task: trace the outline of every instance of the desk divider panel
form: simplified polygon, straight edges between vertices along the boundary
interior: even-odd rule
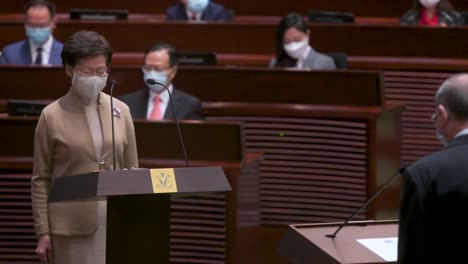
[[[180,67],[174,82],[174,86],[197,97],[204,102],[244,102],[292,104],[337,105],[370,106],[379,106],[383,104],[382,73],[375,71],[295,71],[278,69],[274,70],[262,68],[230,68],[208,67]],[[34,100],[45,99],[54,100],[59,98],[68,92],[71,81],[66,75],[62,67],[30,67],[0,66],[0,78],[5,89],[0,89],[0,99],[29,99]],[[108,79],[119,81],[113,93],[117,96],[145,88],[142,72],[140,68],[133,66],[117,66],[112,68],[112,72]],[[103,92],[108,92],[108,86]],[[29,78],[23,78],[25,74]],[[30,80],[35,80],[32,84]]]
[[[283,16],[287,12],[298,12],[303,14],[310,9],[326,11],[333,11],[352,12],[359,16],[399,17],[406,11],[411,8],[411,3],[403,0],[394,1],[368,0],[357,0],[352,3],[346,0],[340,0],[331,2],[326,0],[317,0],[313,2],[306,0],[297,0],[293,2],[285,2],[281,0],[271,0],[267,2],[253,2],[249,0],[218,0],[215,2],[225,6],[226,8],[234,10],[236,15],[265,16]],[[131,2],[124,0],[117,0],[113,1],[111,6],[106,2],[99,2],[91,0],[80,0],[79,4],[72,0],[56,0],[57,11],[65,13],[72,8],[128,9],[130,13],[164,14],[167,8],[177,3],[175,0],[163,0],[157,1],[149,7],[145,0],[135,0]],[[23,13],[22,5],[14,4],[14,2],[6,2],[4,7],[2,8],[1,13]],[[467,8],[466,3],[461,0],[451,0],[457,10],[463,7]]]
[[[248,21],[224,23],[199,23],[148,21],[138,21],[61,21],[54,32],[54,37],[63,42],[74,33],[81,30],[94,30],[106,37],[110,42],[115,53],[124,52],[144,52],[155,43],[161,41],[173,44],[178,50],[191,51],[215,52],[219,54],[257,54],[268,55],[272,58],[275,52],[275,42],[278,23],[253,23]],[[468,39],[459,37],[467,34],[468,27],[457,27],[435,28],[412,26],[353,24],[320,23],[310,24],[309,29],[311,33],[311,45],[318,51],[323,53],[332,52],[343,52],[350,56],[424,57],[435,58],[466,58],[465,48],[468,44]],[[6,21],[0,22],[0,33],[3,37],[0,41],[2,47],[8,44],[24,39],[24,21]],[[446,47],[450,42],[450,48]]]

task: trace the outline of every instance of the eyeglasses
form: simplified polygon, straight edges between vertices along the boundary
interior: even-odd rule
[[[431,119],[433,123],[436,123],[440,113],[438,111],[436,112],[431,115]]]
[[[142,66],[142,69],[146,71],[166,71],[170,70],[170,68],[168,69],[161,69],[160,67],[151,65],[146,65],[146,64]]]
[[[96,75],[97,76],[101,77],[105,77],[109,75],[111,70],[106,67],[102,67],[95,69],[88,67],[82,67],[75,70],[75,73],[81,76],[88,77]]]
[[[33,29],[37,29],[50,28],[52,25],[52,23],[33,24],[31,23],[26,22],[25,24],[25,28]]]

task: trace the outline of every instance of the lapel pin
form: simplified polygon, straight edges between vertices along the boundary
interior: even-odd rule
[[[113,116],[115,116],[119,118],[121,117],[121,109],[117,107],[114,107],[113,110]]]

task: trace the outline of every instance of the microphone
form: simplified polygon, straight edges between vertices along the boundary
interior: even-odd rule
[[[334,239],[339,231],[350,221],[366,207],[387,187],[396,177],[404,173],[406,166],[402,166],[396,173],[387,179],[387,180],[373,195],[355,212],[344,222],[341,224],[333,234],[328,234],[325,236]]]
[[[114,171],[116,167],[115,148],[115,141],[114,122],[114,118],[113,95],[113,90],[115,85],[117,85],[117,81],[116,80],[112,80],[111,82],[110,93],[111,113],[111,125],[112,143],[112,151],[113,165],[113,169]]]
[[[171,93],[167,86],[161,83],[157,82],[153,79],[147,79],[146,82],[147,83],[150,85],[160,85],[165,88],[169,95],[170,103],[171,107],[175,120],[178,132],[179,139],[181,144],[185,160],[185,167],[188,167],[188,157],[183,139],[182,133],[180,127],[179,122],[177,118],[175,109],[174,109],[172,97]]]

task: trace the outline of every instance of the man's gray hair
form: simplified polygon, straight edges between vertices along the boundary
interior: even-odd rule
[[[440,87],[437,92],[435,96],[435,105],[443,105],[454,118],[461,121],[468,121],[468,74],[464,73],[454,75],[446,80]]]

